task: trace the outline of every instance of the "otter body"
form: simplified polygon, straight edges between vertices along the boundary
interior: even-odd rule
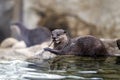
[[[55,54],[60,55],[70,55],[85,56],[96,57],[107,56],[108,54],[108,53],[104,45],[101,40],[96,38],[96,37],[91,36],[87,35],[89,36],[80,37],[72,39],[70,39],[64,30],[60,29],[55,29],[57,30],[52,31],[52,37],[54,44],[54,49],[46,48],[44,49],[47,51],[49,51]]]
[[[29,48],[29,46],[32,46],[38,44],[40,44],[46,41],[49,41],[51,39],[51,35],[49,29],[48,29],[44,27],[39,27],[35,29],[30,30],[26,28],[23,24],[19,23],[15,23],[11,25],[12,38],[13,37],[17,39],[17,40],[21,40],[25,41],[25,42]]]

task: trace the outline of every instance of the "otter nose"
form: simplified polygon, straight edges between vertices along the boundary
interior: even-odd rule
[[[51,38],[54,40],[57,38],[53,37]]]

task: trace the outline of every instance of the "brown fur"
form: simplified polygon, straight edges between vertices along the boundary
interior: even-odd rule
[[[117,41],[116,39],[117,46],[120,50],[120,39],[118,39]]]
[[[70,39],[64,30],[60,29],[55,29],[57,30],[52,31],[52,36],[54,44],[54,49],[46,48],[44,49],[47,51],[49,51],[55,54],[62,55],[72,55],[85,56],[96,57],[107,56],[108,54],[107,50],[106,50],[104,45],[101,40],[96,38],[96,37],[91,36],[77,37],[79,38]]]

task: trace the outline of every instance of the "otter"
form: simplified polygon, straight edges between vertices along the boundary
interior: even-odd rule
[[[6,38],[3,30],[0,30],[0,43]]]
[[[120,39],[117,39],[116,41],[118,49],[120,49]]]
[[[50,30],[45,27],[38,27],[34,29],[30,29],[32,30],[26,28],[23,24],[18,22],[19,23],[12,23],[10,27],[11,29],[12,35],[11,33],[12,37],[16,38],[16,39],[21,41],[22,39],[27,45],[27,47],[34,46],[32,45],[40,44],[46,41],[49,41],[51,38],[51,34]]]
[[[87,35],[88,36],[79,37],[71,39],[70,38],[66,32],[65,30],[61,29],[56,29],[52,31],[52,39],[54,43],[54,47],[53,49],[49,48],[46,48],[43,50],[48,51],[55,54],[60,55],[74,55],[81,56],[96,57],[104,57],[108,56],[108,53],[102,41],[99,39],[93,36]]]

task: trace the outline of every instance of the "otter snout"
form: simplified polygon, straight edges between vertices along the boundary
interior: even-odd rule
[[[56,37],[52,37],[52,40],[55,41],[56,41]]]
[[[60,42],[59,38],[53,37],[52,38],[53,42],[57,43],[61,43]]]
[[[55,38],[57,37],[52,37],[53,40],[57,39]]]

